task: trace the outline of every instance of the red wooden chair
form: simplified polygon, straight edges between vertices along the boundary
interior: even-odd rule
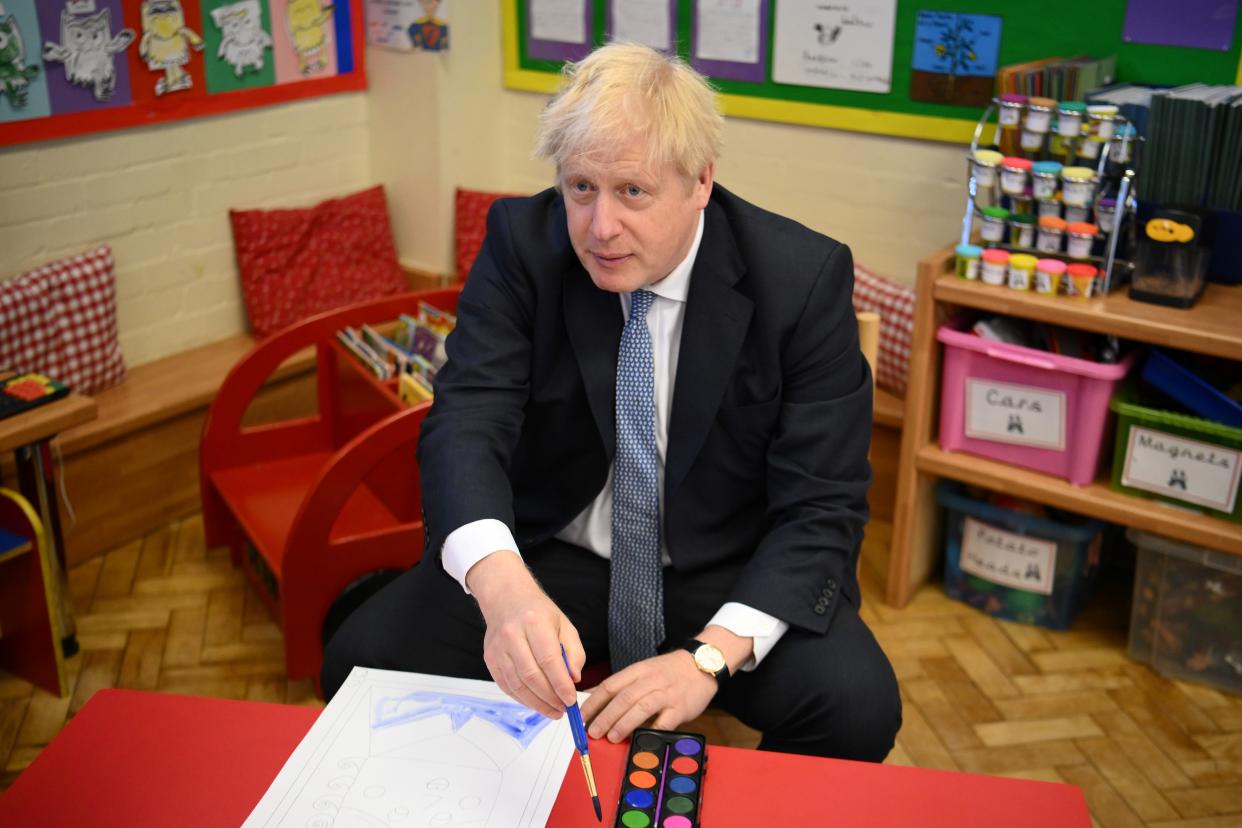
[[[408,568],[420,559],[424,544],[420,487],[414,449],[429,403],[407,408],[397,398],[396,380],[379,381],[334,339],[338,329],[393,320],[401,313],[416,314],[419,300],[455,312],[459,287],[393,296],[322,313],[278,332],[256,346],[227,376],[205,420],[200,449],[200,488],[207,545],[228,545],[234,564],[243,567],[283,629],[289,678],[319,677],[324,619],[337,596],[359,579],[378,570]],[[292,354],[312,346],[317,350],[317,416],[246,427],[241,422],[250,403],[274,370]]]

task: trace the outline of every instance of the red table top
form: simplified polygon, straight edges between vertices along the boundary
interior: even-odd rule
[[[0,825],[189,826],[237,825],[243,822],[319,714],[315,709],[122,690],[103,690],[97,693],[0,799]],[[931,826],[1004,825],[1008,828],[1090,827],[1087,805],[1080,790],[1069,785],[760,752],[709,745],[710,765],[704,788],[702,819],[707,828],[840,825],[857,826]],[[579,763],[572,760],[548,825],[562,827],[596,825]],[[613,824],[626,746],[593,741],[591,749],[606,826]]]

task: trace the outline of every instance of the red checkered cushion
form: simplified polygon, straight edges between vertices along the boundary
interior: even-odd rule
[[[481,248],[486,230],[486,217],[492,203],[499,198],[516,197],[510,194],[476,191],[459,188],[456,190],[455,207],[455,241],[457,281],[461,282],[465,280]]]
[[[244,298],[252,330],[262,337],[319,312],[404,291],[407,285],[397,260],[383,188],[379,186],[303,209],[229,211]]]
[[[111,249],[105,245],[90,252],[50,263],[0,285],[0,329],[5,333],[0,339],[0,366],[17,370],[41,373],[63,382],[82,393],[94,393],[120,382],[127,374],[117,335],[115,284]]]
[[[856,263],[853,303],[856,312],[877,312],[881,319],[876,378],[876,383],[901,397],[905,394],[912,336],[915,295],[913,289],[882,276],[872,273]]]

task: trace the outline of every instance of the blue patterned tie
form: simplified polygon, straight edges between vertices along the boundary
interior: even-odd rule
[[[621,335],[616,376],[616,455],[614,463],[611,572],[609,607],[609,639],[612,670],[617,671],[631,664],[656,655],[664,633],[660,546],[659,461],[655,432],[654,368],[651,339],[645,319],[655,294],[640,289],[631,295],[631,313]]]

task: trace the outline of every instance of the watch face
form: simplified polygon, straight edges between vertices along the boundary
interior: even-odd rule
[[[725,659],[723,653],[717,647],[708,644],[704,644],[697,649],[694,654],[694,659],[697,665],[701,670],[714,674],[720,671],[725,665]]]

